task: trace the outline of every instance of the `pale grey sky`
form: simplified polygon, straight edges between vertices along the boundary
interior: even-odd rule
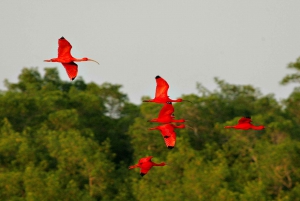
[[[0,51],[1,59],[0,88],[4,90],[3,81],[6,78],[15,83],[23,67],[38,67],[42,74],[44,67],[58,67],[62,80],[69,80],[63,66],[59,63],[44,63],[43,60],[57,57],[57,40],[63,35],[73,46],[72,53],[75,58],[87,57],[97,60],[100,64],[89,62],[78,63],[80,76],[87,82],[93,81],[99,84],[106,82],[123,85],[122,91],[128,94],[131,102],[141,103],[140,99],[143,95],[154,96],[155,86],[155,76],[159,75],[167,80],[170,85],[169,94],[171,98],[176,98],[183,94],[196,93],[196,81],[201,83],[212,91],[216,86],[212,78],[217,77],[233,84],[250,84],[260,89],[265,94],[274,93],[278,99],[285,98],[291,93],[293,86],[280,86],[279,82],[285,75],[294,72],[286,68],[287,64],[296,60],[300,55],[300,0],[260,0],[252,1],[230,0],[214,0],[210,1],[202,0],[134,0],[97,0],[81,1],[71,0],[67,1],[55,0],[48,1],[34,0],[23,1],[9,0],[1,0],[0,5]]]

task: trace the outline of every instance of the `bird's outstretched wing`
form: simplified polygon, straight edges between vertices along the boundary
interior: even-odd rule
[[[65,68],[68,75],[71,80],[74,80],[76,77],[78,73],[78,67],[76,63],[72,62],[68,63],[62,63],[62,64]]]
[[[175,145],[176,137],[176,133],[174,131],[174,125],[172,124],[165,124],[157,127],[159,128],[159,129],[161,133],[163,138],[164,138],[164,141],[167,147],[171,146],[174,147]]]
[[[164,138],[165,143],[168,148],[171,147],[175,147],[176,139],[176,133],[174,132],[172,132],[171,135],[165,135]]]
[[[251,123],[252,122],[251,117],[243,117],[239,119],[238,124]]]
[[[59,44],[58,51],[58,58],[59,58],[63,57],[68,58],[72,57],[71,52],[72,47],[70,43],[63,37],[61,37],[58,41],[58,46]]]
[[[166,116],[170,116],[171,119],[171,117],[173,118],[174,108],[171,102],[166,102],[168,103],[165,103],[159,113],[158,118],[162,118]]]
[[[161,98],[167,98],[168,96],[167,92],[168,93],[169,86],[167,82],[162,78],[159,76],[157,76],[155,77],[156,81],[156,90],[155,97],[158,98],[158,97]]]

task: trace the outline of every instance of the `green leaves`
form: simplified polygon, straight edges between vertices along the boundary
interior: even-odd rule
[[[182,98],[193,102],[183,102],[174,104],[176,118],[183,118],[188,121],[184,123],[192,128],[176,130],[177,138],[175,149],[168,150],[159,131],[149,131],[148,128],[155,127],[157,123],[149,123],[147,120],[157,117],[162,105],[151,103],[134,104],[129,102],[127,95],[121,91],[122,85],[106,83],[99,85],[92,83],[87,83],[80,77],[72,82],[61,80],[56,68],[47,68],[43,77],[36,68],[24,68],[20,74],[18,83],[5,82],[8,90],[1,93],[0,98],[0,198],[6,200],[166,200],[299,200],[300,166],[299,160],[300,146],[299,139],[300,126],[299,115],[300,91],[297,87],[286,100],[278,103],[273,94],[264,95],[257,89],[249,85],[233,85],[215,77],[217,89],[211,92],[198,83],[199,94],[185,94]],[[128,170],[128,166],[136,163],[138,159],[150,155],[154,156],[153,162],[167,162],[165,167],[153,167],[146,176],[140,177],[138,169]],[[240,130],[224,129],[224,125],[235,125],[241,116],[251,116],[254,125],[265,125],[266,129],[261,131],[251,130],[244,131]],[[294,63],[290,64],[289,68],[300,70],[299,59]],[[298,80],[297,75],[295,79],[288,78],[286,83]]]
[[[300,72],[299,74],[300,68],[300,57],[298,58],[297,58],[296,62],[293,62],[289,63],[287,68],[293,69],[298,71],[297,72],[293,74],[287,75],[282,79],[280,83],[283,85],[285,85],[291,83],[300,83]]]

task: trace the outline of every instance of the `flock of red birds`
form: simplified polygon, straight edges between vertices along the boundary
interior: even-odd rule
[[[162,78],[160,76],[156,76],[156,88],[155,99],[145,100],[142,102],[152,102],[160,104],[163,104],[157,118],[148,121],[153,122],[160,123],[161,125],[148,129],[151,130],[159,130],[161,133],[165,143],[168,149],[174,149],[176,141],[176,136],[175,129],[181,129],[187,126],[184,124],[176,125],[172,123],[183,123],[186,121],[183,119],[175,119],[174,112],[174,108],[171,102],[178,102],[187,101],[180,98],[173,100],[169,98],[168,93],[169,86],[167,82]],[[75,62],[89,61],[93,61],[99,64],[97,61],[90,59],[86,57],[82,58],[74,58],[71,54],[72,45],[63,37],[58,40],[58,57],[43,61],[48,62],[60,62],[65,68],[70,80],[74,80],[77,76],[78,72],[78,66]],[[139,160],[138,164],[130,166],[129,169],[140,168],[140,175],[143,176],[154,166],[164,166],[167,164],[164,162],[158,164],[151,161],[154,156],[147,156]],[[252,122],[251,117],[243,117],[239,119],[239,120],[237,125],[231,126],[225,126],[224,128],[229,128],[247,130],[251,129],[258,130],[262,130],[266,128],[262,125],[256,126],[251,123]]]

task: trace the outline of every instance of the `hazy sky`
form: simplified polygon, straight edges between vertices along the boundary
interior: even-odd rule
[[[294,72],[286,68],[288,62],[294,62],[300,55],[300,0],[263,0],[251,1],[229,0],[195,0],[191,1],[187,0],[109,0],[69,1],[53,0],[49,1],[33,0],[24,1],[6,0],[1,0],[0,5],[0,51],[1,59],[0,88],[4,89],[3,81],[6,77],[10,82],[16,82],[23,67],[38,67],[40,72],[44,73],[43,67],[58,67],[62,80],[69,80],[63,66],[59,63],[46,63],[42,60],[57,57],[58,40],[62,35],[73,45],[72,54],[76,58],[87,57],[97,60],[100,64],[89,62],[78,63],[80,76],[87,82],[93,81],[99,84],[106,82],[123,85],[122,91],[129,95],[130,101],[138,104],[143,95],[154,96],[155,86],[155,76],[159,75],[167,80],[170,86],[169,92],[170,98],[176,98],[183,94],[196,93],[196,81],[201,83],[211,90],[217,89],[212,78],[217,77],[233,84],[250,84],[260,89],[265,94],[274,93],[278,99],[285,98],[291,93],[293,86],[280,86],[279,82],[286,75]]]

